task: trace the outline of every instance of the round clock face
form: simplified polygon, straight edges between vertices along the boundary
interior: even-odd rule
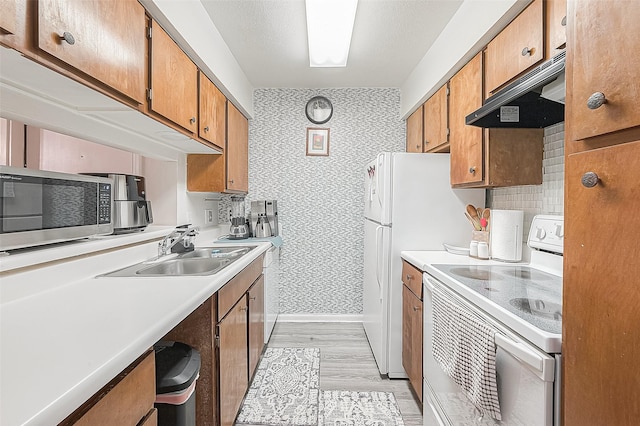
[[[331,117],[333,112],[333,108],[331,103],[326,97],[322,96],[316,96],[309,100],[306,106],[306,116],[312,123],[317,124],[322,124],[327,122]]]

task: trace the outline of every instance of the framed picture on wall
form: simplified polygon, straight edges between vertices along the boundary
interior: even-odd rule
[[[329,128],[307,128],[306,153],[307,156],[329,156]]]

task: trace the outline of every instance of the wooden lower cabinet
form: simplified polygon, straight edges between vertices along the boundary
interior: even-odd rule
[[[249,322],[248,327],[249,351],[249,379],[252,378],[256,369],[264,347],[264,331],[265,309],[264,277],[262,274],[252,286],[248,293]]]
[[[640,265],[637,256],[640,199],[638,195],[637,171],[640,166],[640,140],[622,144],[566,156],[565,244],[564,251],[562,342],[563,360],[563,426],[599,425],[636,425],[640,414]],[[581,181],[595,173],[598,179],[593,187],[587,178],[586,185]]]
[[[403,262],[403,287],[402,300],[403,304],[402,341],[402,360],[405,371],[409,377],[410,382],[421,403],[423,399],[422,393],[423,385],[423,312],[422,289],[422,273],[416,268],[404,261]],[[419,290],[416,295],[411,288],[418,288]],[[419,277],[416,286],[416,281],[415,277]],[[409,270],[409,274],[405,273]]]
[[[248,343],[248,312],[247,300],[243,297],[237,303],[217,325],[217,334],[219,350],[219,389],[221,397],[220,402],[220,425],[225,426],[232,426],[249,384],[247,347]]]
[[[156,411],[153,406],[155,399],[155,355],[153,350],[149,350],[84,404],[60,424],[65,425],[89,426],[98,425],[111,425],[134,426],[141,424],[149,426],[157,424]]]

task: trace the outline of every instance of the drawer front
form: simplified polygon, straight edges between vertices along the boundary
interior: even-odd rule
[[[262,273],[264,255],[261,255],[227,283],[218,291],[218,322],[222,319],[236,303],[248,290],[255,281]]]
[[[423,295],[422,294],[422,271],[417,268],[409,263],[403,260],[402,275],[402,281],[418,298],[422,300]]]
[[[152,349],[137,365],[128,368],[97,394],[93,398],[99,398],[74,425],[89,426],[102,424],[123,425],[137,425],[142,419],[146,417],[153,406],[155,399],[155,355]]]

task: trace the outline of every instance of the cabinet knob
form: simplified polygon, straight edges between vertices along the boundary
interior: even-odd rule
[[[205,126],[204,129],[205,132],[208,132],[209,131],[209,127],[207,126]]]
[[[564,26],[566,26],[567,22],[567,18],[568,17],[564,16],[561,21],[561,25]]]
[[[406,280],[408,281],[412,279],[412,276],[408,274],[406,276]]]
[[[595,92],[588,98],[587,105],[588,108],[593,110],[597,109],[607,102],[605,95],[601,92]]]
[[[582,176],[581,181],[582,185],[587,188],[591,188],[597,185],[599,181],[599,179],[598,175],[594,172],[587,172]]]
[[[191,117],[190,119],[190,123],[193,124],[196,122],[196,118],[195,117]]]
[[[522,49],[521,54],[523,56],[531,55],[533,50],[533,49],[526,47]]]
[[[249,297],[249,300],[256,300],[257,296],[253,296],[255,297]]]
[[[233,178],[232,180],[231,178],[228,182],[231,184],[235,183],[234,182]]]
[[[418,143],[416,146],[416,149],[420,149],[420,145]]]
[[[244,306],[246,307],[242,307],[241,306],[240,311],[247,311],[248,309],[248,307]]]
[[[419,310],[420,310],[420,308],[416,306],[413,306],[413,311],[415,312]]]
[[[67,32],[65,31],[60,38],[62,40],[66,42],[70,45],[74,45],[75,43],[75,39],[73,35],[69,32]]]
[[[476,170],[476,167],[474,166],[469,168],[469,173],[471,174],[475,174]]]

